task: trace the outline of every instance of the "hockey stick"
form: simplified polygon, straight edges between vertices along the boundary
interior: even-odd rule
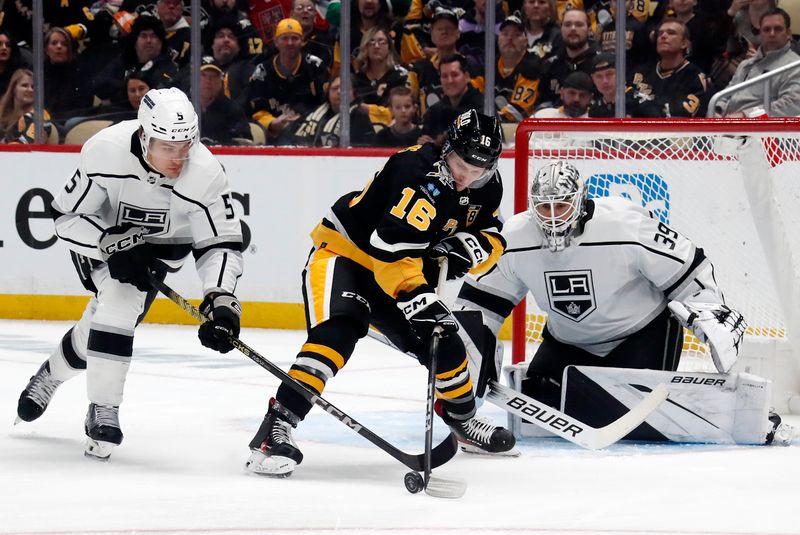
[[[230,336],[229,341],[237,350],[279,379],[283,383],[310,402],[318,406],[349,428],[363,437],[387,453],[412,470],[421,471],[425,468],[424,454],[412,455],[400,450],[345,413],[323,398],[308,389],[291,377],[280,368],[236,337]],[[149,276],[151,285],[200,322],[208,321],[207,317],[201,313],[199,309],[163,282],[159,280],[151,272]],[[431,450],[431,467],[437,467],[443,465],[455,455],[458,449],[456,437],[451,433],[445,440]]]
[[[638,404],[618,419],[603,427],[594,428],[562,412],[499,383],[490,379],[485,399],[498,406],[556,435],[587,449],[603,449],[617,442],[645,421],[668,396],[669,390],[663,383],[658,385]]]
[[[518,416],[562,438],[587,449],[602,449],[614,444],[646,420],[668,396],[668,389],[664,384],[660,384],[639,403],[620,418],[603,427],[597,428],[592,427],[571,416],[490,379],[487,384],[488,388],[485,399],[509,412]],[[398,350],[400,350],[383,334],[370,330],[368,336]]]
[[[441,478],[432,474],[432,445],[434,412],[436,371],[442,328],[437,325],[433,330],[429,348],[427,393],[426,402],[426,421],[424,463],[424,487],[426,494],[437,497],[448,498],[461,498],[466,491],[466,482],[458,479]],[[447,257],[439,261],[439,274],[437,286],[437,295],[441,295],[446,283],[448,266]],[[417,486],[413,488],[408,485],[408,478],[414,478],[413,473],[408,473],[405,480],[407,489],[411,492],[418,492]]]

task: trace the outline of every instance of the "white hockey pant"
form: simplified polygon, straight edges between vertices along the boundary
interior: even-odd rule
[[[92,272],[92,279],[98,290],[97,295],[90,300],[81,318],[71,331],[71,335],[61,342],[49,357],[50,369],[54,378],[64,381],[77,375],[82,371],[80,361],[84,361],[87,373],[87,393],[90,402],[102,405],[120,406],[123,398],[124,385],[131,359],[134,333],[138,318],[143,312],[147,294],[136,289],[133,285],[119,282],[110,277],[107,267],[103,265]]]

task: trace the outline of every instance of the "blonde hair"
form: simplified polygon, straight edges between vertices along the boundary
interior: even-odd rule
[[[33,73],[30,69],[20,68],[15,71],[11,77],[6,91],[0,99],[0,132],[4,137],[9,128],[15,125],[20,116],[26,112],[18,104],[15,97],[16,88],[24,77],[29,77],[33,82]]]
[[[387,30],[379,27],[375,27],[369,29],[364,33],[360,42],[358,53],[353,62],[354,68],[356,72],[361,72],[367,68],[369,64],[368,54],[369,42],[375,38],[376,34],[381,33],[385,36],[388,46],[388,54],[386,60],[386,67],[390,70],[394,68],[397,63],[392,39]]]

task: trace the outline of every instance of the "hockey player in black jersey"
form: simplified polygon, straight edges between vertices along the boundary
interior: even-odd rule
[[[186,95],[176,88],[149,91],[142,99],[137,120],[125,121],[100,131],[83,145],[77,170],[56,195],[51,207],[58,237],[71,249],[72,261],[85,288],[94,294],[82,316],[28,383],[19,398],[18,419],[31,422],[42,415],[60,384],[85,370],[89,408],[85,423],[87,439],[86,455],[106,460],[123,438],[118,412],[133,351],[134,331],[147,312],[157,293],[149,283],[148,270],[156,271],[162,277],[169,271],[176,271],[191,252],[206,296],[200,307],[211,320],[200,326],[199,337],[204,346],[223,352],[231,351],[228,335],[238,336],[241,306],[233,293],[243,269],[241,224],[231,204],[231,195],[224,169],[205,146],[198,142],[198,117]]]
[[[451,335],[459,328],[448,307],[438,298],[434,287],[438,270],[434,258],[449,258],[448,278],[459,278],[468,271],[481,274],[496,263],[504,248],[498,211],[503,189],[495,167],[502,147],[497,119],[470,110],[459,115],[449,129],[445,144],[441,149],[432,144],[412,146],[390,157],[383,169],[364,188],[341,197],[311,233],[314,245],[302,276],[308,336],[288,374],[316,394],[322,392],[328,382],[348,361],[358,340],[366,335],[371,323],[401,349],[415,353],[424,365],[427,361],[427,347],[433,329],[438,326],[446,332],[439,349],[436,379],[437,397],[441,398],[441,415],[465,447],[491,452],[506,452],[515,445],[510,432],[474,415],[476,408],[465,349],[459,337]],[[311,408],[311,403],[283,384],[271,402],[263,423],[250,444],[251,454],[247,470],[264,475],[286,477],[304,457],[290,435]]]

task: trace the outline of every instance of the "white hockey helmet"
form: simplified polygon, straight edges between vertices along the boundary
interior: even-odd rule
[[[191,103],[185,93],[175,87],[164,89],[150,89],[142,99],[138,112],[138,120],[142,128],[141,142],[143,153],[146,159],[151,140],[156,139],[171,142],[182,142],[189,141],[191,146],[197,141],[199,132],[198,117]]]
[[[571,238],[585,212],[587,193],[579,172],[572,164],[562,161],[556,161],[540,168],[533,177],[529,195],[530,209],[548,241],[550,251],[559,251],[569,246]]]

